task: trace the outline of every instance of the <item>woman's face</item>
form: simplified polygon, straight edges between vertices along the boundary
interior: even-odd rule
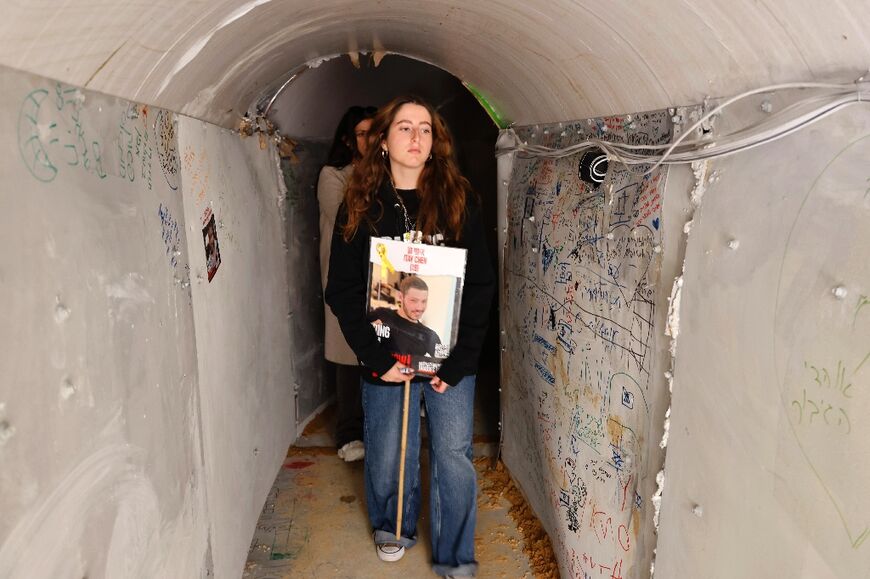
[[[421,169],[425,164],[431,152],[433,142],[432,121],[431,116],[425,107],[417,104],[407,103],[399,108],[388,130],[387,137],[382,146],[388,153],[392,167],[398,166],[408,169]]]
[[[360,156],[364,156],[367,149],[367,140],[368,132],[372,123],[372,119],[364,119],[357,124],[354,129],[355,133],[356,145],[357,150]]]

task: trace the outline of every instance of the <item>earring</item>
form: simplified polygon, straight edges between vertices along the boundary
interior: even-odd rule
[[[433,159],[433,156],[430,152],[430,155],[429,155],[427,160],[430,161]]]
[[[387,150],[382,148],[381,153],[382,159],[384,159],[385,160],[387,156]]]

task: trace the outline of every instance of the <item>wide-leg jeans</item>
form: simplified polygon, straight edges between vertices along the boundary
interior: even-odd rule
[[[468,376],[439,395],[428,382],[412,382],[409,409],[401,539],[396,541],[396,523],[403,398],[405,385],[381,386],[362,381],[362,392],[364,413],[365,473],[367,506],[376,544],[399,543],[409,548],[416,543],[421,500],[420,483],[420,411],[421,397],[425,407],[430,453],[430,505],[433,569],[439,575],[471,576],[477,572],[477,563],[474,558],[474,535],[476,520],[476,474],[472,461],[473,410],[475,376]]]

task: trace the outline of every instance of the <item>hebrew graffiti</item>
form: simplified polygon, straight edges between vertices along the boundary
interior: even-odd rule
[[[577,171],[580,154],[559,159],[517,158],[514,163],[508,203],[508,227],[505,252],[505,337],[504,375],[509,382],[505,426],[521,457],[543,456],[541,468],[522,468],[523,487],[542,493],[532,501],[548,505],[558,519],[551,522],[550,536],[567,559],[561,565],[576,577],[625,577],[644,576],[635,564],[641,513],[645,506],[638,492],[638,478],[644,475],[648,460],[644,453],[649,435],[652,354],[654,350],[655,289],[661,266],[661,207],[665,172],[646,173],[611,162],[604,183],[582,181]],[[521,138],[555,148],[589,136],[643,144],[666,143],[670,134],[669,118],[662,112],[633,117],[610,117],[543,129],[521,128]]]
[[[84,94],[77,88],[56,83],[53,90],[42,88],[31,91],[24,98],[19,112],[18,133],[18,144],[23,162],[35,179],[45,182],[52,182],[62,168],[71,167],[93,174],[103,180],[107,175],[103,164],[102,145],[95,131],[90,128],[81,114],[84,101]]]
[[[165,178],[170,188],[174,191],[178,189],[180,164],[177,147],[177,140],[175,134],[175,125],[172,114],[162,110],[157,112],[154,124],[154,130],[156,137],[159,162]]]

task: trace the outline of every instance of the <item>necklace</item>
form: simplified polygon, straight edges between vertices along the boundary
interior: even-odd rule
[[[403,237],[410,238],[412,230],[414,229],[416,225],[415,221],[411,221],[406,207],[391,178],[390,179],[391,187],[401,209],[404,217],[405,233]]]

